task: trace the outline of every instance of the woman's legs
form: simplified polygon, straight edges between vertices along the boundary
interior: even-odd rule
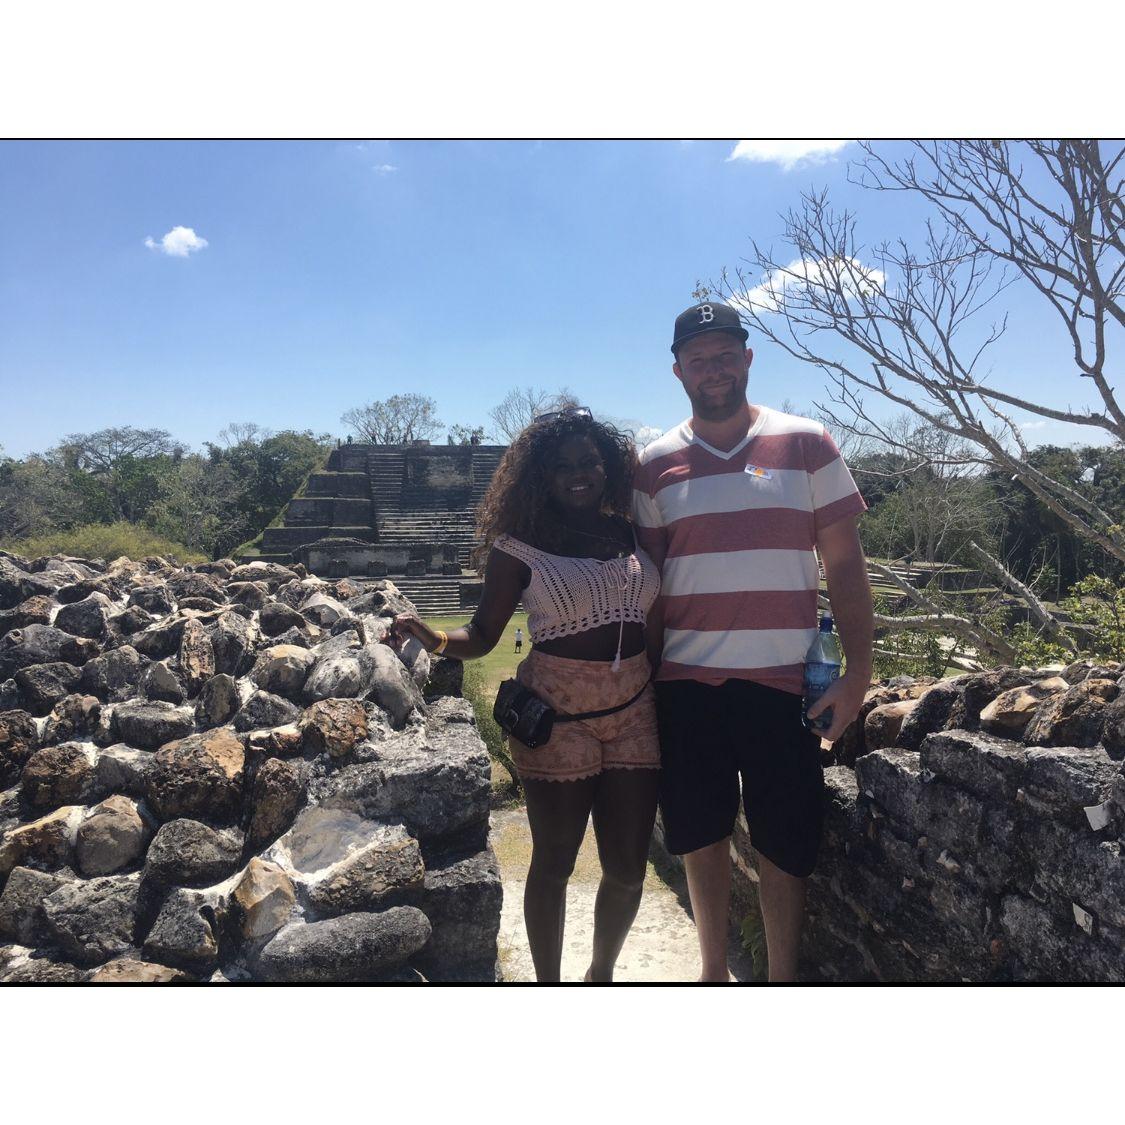
[[[616,961],[639,907],[657,804],[659,771],[655,769],[633,769],[611,768],[599,775],[593,806],[593,820],[603,874],[596,897],[593,956],[586,979],[597,982],[611,982]]]
[[[557,982],[560,978],[566,886],[586,829],[600,776],[572,781],[527,780],[523,782],[533,846],[532,858],[525,888],[524,913],[528,939],[538,982]]]

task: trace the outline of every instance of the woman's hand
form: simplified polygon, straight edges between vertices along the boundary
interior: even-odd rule
[[[416,638],[428,652],[432,652],[440,644],[440,638],[436,632],[428,626],[414,613],[402,613],[395,616],[391,629],[390,636],[400,644],[407,637],[412,636]]]

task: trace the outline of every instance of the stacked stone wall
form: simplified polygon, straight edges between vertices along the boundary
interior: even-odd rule
[[[1021,981],[1123,982],[1125,972],[1125,665],[1077,663],[1064,669],[1002,669],[935,683],[902,678],[877,685],[869,694],[859,721],[836,745],[837,762],[826,770],[826,830],[817,872],[810,882],[802,961],[803,979],[833,981],[956,982]],[[737,887],[735,921],[756,905],[757,860],[743,823],[733,841]]]
[[[276,564],[220,562],[184,569],[153,558],[140,563],[52,558],[31,561],[0,553],[0,981],[268,980],[275,981],[494,980],[502,888],[488,840],[490,766],[468,703],[460,697],[460,664],[432,659],[415,645],[399,652],[384,644],[391,616],[411,606],[390,583],[327,582]]]

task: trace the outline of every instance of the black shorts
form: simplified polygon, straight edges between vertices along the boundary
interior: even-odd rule
[[[823,819],[823,773],[819,737],[808,731],[801,722],[801,696],[745,680],[730,679],[716,686],[683,679],[656,683],[662,766],[660,799],[667,849],[674,854],[684,854],[718,842],[732,834],[741,794],[753,847],[783,871],[802,878],[812,874],[819,846]]]

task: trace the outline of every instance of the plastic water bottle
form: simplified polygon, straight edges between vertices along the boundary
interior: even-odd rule
[[[832,719],[832,708],[828,709],[813,720],[808,719],[808,710],[823,694],[840,673],[842,659],[839,643],[833,631],[833,618],[825,614],[820,620],[818,633],[806,655],[804,664],[802,717],[805,727],[816,732],[824,732],[830,727]]]

